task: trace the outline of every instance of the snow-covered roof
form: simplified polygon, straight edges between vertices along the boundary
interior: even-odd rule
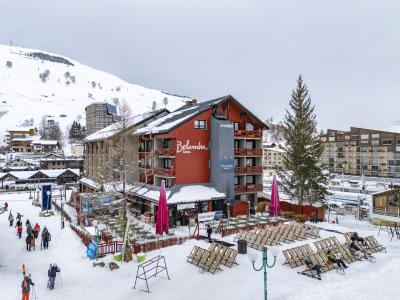
[[[90,187],[94,188],[95,189],[100,189],[101,187],[101,185],[93,180],[87,177],[82,177],[78,182]]]
[[[164,109],[153,112],[148,112],[131,117],[124,126],[123,121],[119,121],[108,126],[88,136],[84,140],[84,142],[92,142],[109,138],[122,131],[123,127],[128,128],[139,125],[141,123],[151,119],[153,117],[155,117],[161,113],[167,111]]]
[[[18,127],[11,127],[7,128],[8,133],[9,132],[13,131],[14,132],[29,132],[31,130],[36,128],[33,126],[20,126]]]
[[[134,135],[148,134],[152,134],[166,132],[172,129],[188,120],[193,117],[215,105],[227,100],[228,96],[220,98],[195,104],[190,107],[186,108],[179,109],[159,119],[152,122],[146,126],[142,128],[137,130]]]
[[[43,145],[57,145],[58,143],[58,141],[56,140],[36,140],[32,142],[32,144]]]
[[[37,174],[40,173],[44,175],[48,178],[57,178],[68,171],[72,172],[73,173],[78,176],[80,176],[80,172],[79,169],[73,169],[67,168],[69,169],[61,169],[43,170],[45,169],[34,171],[13,171],[6,173],[18,179],[29,179],[33,177]]]
[[[211,184],[194,184],[190,185],[176,185],[170,188],[166,188],[167,202],[169,204],[190,203],[197,202],[214,200],[223,199],[226,197],[225,193],[218,192]],[[153,202],[158,202],[160,193],[160,187],[152,185],[137,183],[133,185],[127,185],[126,189],[129,193],[134,195],[145,198]],[[107,187],[104,188],[107,190]]]

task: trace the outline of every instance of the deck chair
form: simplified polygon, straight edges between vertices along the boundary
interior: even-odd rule
[[[199,261],[205,250],[206,249],[201,248],[197,246],[194,246],[190,254],[187,259],[187,262],[197,265]]]
[[[254,248],[258,250],[262,250],[266,245],[268,241],[268,236],[263,236],[261,241],[257,244],[259,245],[255,245]]]
[[[373,248],[380,252],[381,251],[387,253],[386,247],[385,247],[378,242],[374,236],[369,236],[364,239],[373,247]]]
[[[222,259],[222,264],[230,268],[234,264],[239,264],[236,262],[236,258],[238,254],[238,251],[234,250],[235,249],[228,248],[224,255]]]
[[[298,237],[299,240],[306,240],[307,238],[307,230],[306,226],[302,225],[301,224],[301,229],[299,234]]]
[[[257,239],[258,237],[258,235],[254,233],[253,233],[249,239],[247,241],[249,246],[251,247]]]
[[[315,248],[316,246],[317,251],[323,251],[323,247],[320,243],[322,242],[320,241],[315,241],[314,244]]]
[[[210,259],[214,259],[216,255],[215,253],[210,252],[206,250],[205,250],[199,261],[197,265],[201,268],[204,268],[207,263]]]
[[[249,244],[249,246],[253,248],[257,248],[261,242],[263,238],[263,236],[259,234],[257,234],[257,236],[255,240],[252,244]]]
[[[220,266],[223,256],[218,254],[215,254],[215,256],[209,259],[203,268],[205,270],[213,274],[218,270],[222,270],[220,267]]]
[[[287,264],[292,268],[296,267],[298,266],[296,260],[297,260],[296,256],[294,257],[293,258],[288,250],[283,250],[282,253],[284,254],[285,258],[285,263],[283,264]]]
[[[239,233],[237,233],[234,239],[234,241],[239,241],[237,240],[243,239],[243,238],[246,234],[247,232],[243,230],[240,230]]]
[[[294,264],[296,264],[296,266],[299,266],[303,264],[303,256],[301,252],[296,252],[295,248],[291,248],[293,249],[288,249],[288,251],[293,260]]]
[[[335,269],[335,268],[334,264],[330,261],[328,259],[325,255],[325,252],[317,252],[316,254],[316,258],[323,269],[325,269],[325,271],[327,271]]]
[[[274,245],[279,245],[280,243],[280,238],[283,232],[283,230],[281,226],[280,228],[279,228],[273,232],[268,240],[267,244],[271,246]]]
[[[214,240],[214,242],[212,242],[208,249],[208,251],[213,252],[215,252],[213,251],[217,248],[218,242],[217,244]]]

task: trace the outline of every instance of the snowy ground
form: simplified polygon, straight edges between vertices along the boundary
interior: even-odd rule
[[[166,257],[171,280],[157,278],[149,280],[150,294],[132,288],[136,272],[137,263],[123,264],[120,269],[111,272],[109,269],[93,268],[92,263],[85,256],[85,248],[73,231],[67,227],[61,231],[59,215],[48,218],[38,218],[39,209],[32,206],[27,193],[13,194],[1,193],[0,202],[7,200],[13,212],[18,211],[31,220],[47,226],[52,234],[50,249],[46,251],[26,252],[24,248],[24,239],[18,240],[15,235],[15,229],[8,227],[7,213],[0,215],[0,240],[2,241],[0,249],[0,299],[19,299],[22,278],[20,265],[25,264],[35,283],[37,299],[41,300],[52,299],[70,299],[77,300],[91,298],[98,300],[123,299],[142,299],[146,300],[161,299],[227,299],[231,300],[263,299],[263,273],[253,271],[247,255],[238,255],[239,266],[235,266],[230,269],[225,267],[215,275],[199,272],[197,268],[185,261],[193,245],[198,244],[204,247],[208,247],[207,243],[200,241],[190,241],[183,245],[171,247],[147,253],[147,258],[160,254]],[[361,236],[374,234],[380,242],[387,247],[388,253],[376,254],[377,263],[373,264],[365,261],[352,263],[345,277],[333,271],[323,274],[322,282],[296,274],[303,268],[292,269],[284,264],[283,254],[279,254],[276,266],[268,271],[268,287],[269,299],[311,300],[340,299],[398,299],[398,291],[397,280],[400,276],[400,242],[396,240],[390,242],[390,238],[386,231],[377,236],[377,229],[368,223],[355,221],[352,217],[339,217],[340,226],[323,223],[318,225],[323,228],[345,231],[357,230]],[[51,292],[46,289],[48,264],[55,262],[61,267],[63,284]],[[333,232],[321,231],[321,237],[333,236]],[[297,244],[283,245],[279,249],[292,247]],[[341,242],[345,241],[342,235],[335,234]],[[227,242],[233,239],[229,236]],[[143,282],[139,287],[144,288]],[[256,252],[250,248],[249,252]]]

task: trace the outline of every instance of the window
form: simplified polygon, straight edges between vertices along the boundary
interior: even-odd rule
[[[365,140],[369,138],[369,134],[362,134],[361,137],[362,140]]]
[[[195,120],[194,123],[194,128],[197,129],[206,129],[206,121],[204,120]]]
[[[350,136],[348,135],[346,135],[345,138],[345,140],[350,140]]]
[[[239,164],[239,160],[240,159],[236,158],[234,160],[235,167],[237,167],[241,164]]]
[[[254,149],[256,145],[255,141],[253,140],[250,140],[246,141],[246,148],[249,149]]]
[[[249,176],[246,176],[246,184],[255,184],[255,176],[253,175]]]
[[[249,131],[254,131],[254,125],[250,123],[246,123],[246,130]]]
[[[164,160],[163,164],[165,169],[170,169],[172,166],[172,160],[169,158],[164,158]]]
[[[246,166],[253,166],[257,165],[254,163],[256,162],[255,158],[246,158]]]
[[[392,144],[392,140],[384,140],[383,143],[383,145],[391,145]]]
[[[234,179],[234,183],[235,185],[239,185],[240,183],[239,177],[237,176],[235,176]]]
[[[371,144],[374,145],[379,145],[379,140],[371,140]]]
[[[238,122],[234,122],[234,130],[236,131],[240,130],[239,123]]]
[[[374,139],[379,139],[380,135],[381,134],[371,134],[371,138]]]

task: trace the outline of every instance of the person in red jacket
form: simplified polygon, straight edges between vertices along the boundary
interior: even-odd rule
[[[7,211],[8,207],[8,203],[6,201],[3,206],[3,210],[6,211]]]

